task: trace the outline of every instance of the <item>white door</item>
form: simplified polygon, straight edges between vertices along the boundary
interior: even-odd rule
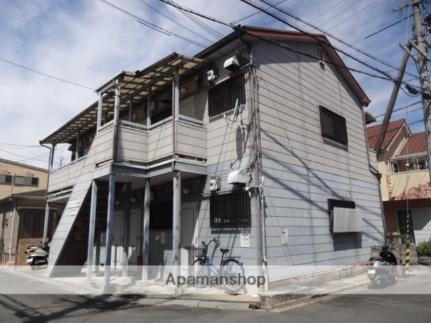
[[[181,214],[181,265],[189,265],[192,258],[190,253],[194,247],[198,246],[198,221],[197,202],[187,202],[182,205]]]

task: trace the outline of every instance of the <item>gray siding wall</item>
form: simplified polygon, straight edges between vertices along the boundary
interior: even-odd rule
[[[241,261],[248,265],[256,265],[257,257],[256,230],[256,215],[255,208],[256,204],[254,198],[251,202],[251,209],[252,225],[249,229],[234,231],[224,231],[212,230],[210,227],[210,207],[208,181],[211,176],[220,176],[221,188],[220,193],[226,193],[231,191],[233,187],[227,183],[227,177],[230,172],[241,168],[246,169],[249,163],[249,150],[250,140],[247,127],[249,123],[249,104],[247,99],[246,105],[235,121],[230,117],[231,121],[225,119],[222,115],[209,118],[208,113],[207,97],[200,99],[205,102],[205,107],[204,120],[207,131],[207,167],[208,177],[205,179],[206,183],[204,191],[204,197],[199,204],[198,238],[199,242],[203,240],[207,242],[213,238],[218,238],[221,243],[220,247],[230,249],[230,255],[235,256],[240,256]],[[227,53],[221,58],[215,62],[219,72],[219,81],[228,77],[228,73],[223,67],[223,63],[226,58],[234,54],[234,51]],[[241,236],[242,232],[249,234],[250,240],[250,247],[241,246]],[[217,264],[221,255],[218,249],[214,258]],[[246,72],[246,93],[248,98],[248,77]]]
[[[259,87],[259,104],[261,116],[261,129],[266,212],[266,227],[268,260],[270,265],[307,265],[311,264],[332,265],[347,265],[366,259],[370,252],[370,246],[380,244],[383,239],[383,231],[377,179],[369,172],[361,108],[353,94],[332,66],[325,64],[324,69],[314,60],[266,43],[258,43],[255,49],[258,67]],[[333,237],[330,233],[327,198],[353,200],[363,219],[363,233],[358,238],[359,244],[352,243],[352,237]],[[319,104],[346,118],[348,137],[348,151],[324,143],[321,133],[319,113]],[[316,56],[317,52],[315,45],[294,44],[288,44]],[[281,233],[287,229],[288,233],[288,244],[282,244]]]

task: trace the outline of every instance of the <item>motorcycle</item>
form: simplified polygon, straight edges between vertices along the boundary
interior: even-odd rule
[[[32,270],[48,264],[49,245],[49,241],[45,243],[38,246],[32,245],[27,247],[25,251],[26,257],[26,263],[31,266]]]
[[[397,260],[395,256],[387,247],[383,247],[379,254],[380,257],[371,257],[368,263],[368,268],[367,273],[368,277],[374,286],[378,288],[382,288],[396,283],[398,278],[397,267]]]

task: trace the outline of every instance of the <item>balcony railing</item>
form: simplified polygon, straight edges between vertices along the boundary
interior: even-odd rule
[[[204,163],[207,157],[207,136],[206,129],[199,120],[184,116],[180,116],[179,120],[175,121],[176,127],[175,137],[174,134],[174,123],[171,117],[167,118],[148,127],[144,125],[121,120],[119,122],[117,130],[117,147],[116,151],[115,162],[120,163],[149,165],[165,159],[172,158],[174,154],[179,158],[192,160]],[[73,186],[84,164],[86,156],[84,156],[51,173],[49,188],[49,192],[51,192]],[[99,130],[97,147],[93,145],[90,149],[96,151],[94,160],[88,161],[85,166],[89,164],[94,165],[113,160],[114,134],[114,125],[111,123],[107,123]]]
[[[395,173],[387,175],[388,176],[389,190],[389,198],[395,198],[408,192],[412,188],[417,187],[430,181],[429,174],[429,170],[419,170],[407,172]]]

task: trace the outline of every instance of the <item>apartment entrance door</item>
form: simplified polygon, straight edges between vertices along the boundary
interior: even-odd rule
[[[198,245],[198,217],[197,202],[186,202],[182,204],[181,213],[181,265],[190,265],[193,260],[193,251]]]

